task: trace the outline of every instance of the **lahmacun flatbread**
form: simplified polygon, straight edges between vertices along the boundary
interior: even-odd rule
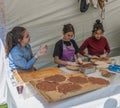
[[[112,73],[110,72],[106,69],[99,69],[99,73],[100,72],[102,76],[107,77],[111,77],[115,75],[115,73]]]
[[[95,63],[99,61],[107,63],[111,63],[112,62],[111,58],[93,58],[92,57],[91,62]]]
[[[95,67],[98,69],[107,69],[109,66],[109,64],[105,63],[101,64],[100,64]]]
[[[82,64],[84,65],[85,64],[89,64],[91,62],[83,61]]]
[[[32,84],[32,85],[38,92],[39,93],[49,102],[53,102],[68,98],[73,96],[78,95],[91,91],[95,90],[108,85],[109,83],[110,82],[106,80],[101,78],[90,77],[86,76],[83,74],[78,73],[72,74],[56,73],[56,75],[51,74],[50,76],[50,74],[46,76],[42,76],[39,80],[34,80],[29,82]]]
[[[67,65],[66,68],[70,70],[77,71],[80,69],[78,68],[80,67],[76,66]]]

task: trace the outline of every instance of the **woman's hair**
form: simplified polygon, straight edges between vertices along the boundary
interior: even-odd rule
[[[65,26],[64,24],[63,31],[64,34],[69,32],[73,32],[75,37],[75,32],[74,28],[72,24],[66,24]]]
[[[14,27],[11,31],[7,33],[6,40],[6,49],[7,57],[9,53],[13,47],[19,43],[18,39],[19,40],[22,40],[23,38],[23,34],[26,29],[23,27],[15,26],[17,27]]]
[[[93,26],[93,28],[92,33],[96,32],[98,30],[102,30],[103,34],[104,32],[104,30],[103,25],[98,18]]]

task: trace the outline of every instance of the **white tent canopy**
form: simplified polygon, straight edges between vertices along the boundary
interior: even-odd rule
[[[52,56],[55,43],[61,38],[62,38],[62,29],[64,24],[70,23],[74,25],[75,29],[75,39],[79,47],[83,41],[89,36],[91,35],[92,28],[94,23],[96,19],[100,19],[100,15],[101,11],[99,7],[96,9],[93,8],[93,6],[90,6],[87,12],[83,13],[79,12],[79,7],[78,0],[46,0],[48,1],[42,0],[6,0],[7,21],[7,29],[10,30],[15,26],[19,25],[20,26],[24,26],[30,32],[31,40],[30,44],[31,44],[34,54],[41,44],[47,44],[49,48],[47,55],[39,59],[35,64],[37,68],[41,68],[52,66],[54,65],[53,58]],[[120,20],[119,22],[120,14],[120,0],[108,0],[108,3],[106,3],[105,18],[103,21],[103,23],[105,31],[104,36],[108,39],[111,49],[119,48],[120,44]]]

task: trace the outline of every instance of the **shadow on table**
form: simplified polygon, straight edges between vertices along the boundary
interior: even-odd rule
[[[104,107],[102,108],[118,108],[117,105],[118,103],[116,99],[112,98],[108,99],[106,102],[105,100]]]

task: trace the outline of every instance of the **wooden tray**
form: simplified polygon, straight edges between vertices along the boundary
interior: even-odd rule
[[[44,69],[31,72],[17,73],[18,72],[14,73],[14,76],[18,82],[27,82],[32,80],[39,79],[43,76],[51,74],[51,75],[57,73],[63,73],[63,71],[58,68],[48,68]]]
[[[50,74],[46,76],[43,76],[41,79],[37,80],[30,81],[30,82],[32,85],[40,94],[41,95],[49,102],[53,102],[61,100],[67,98],[77,95],[85,93],[91,91],[101,88],[108,85],[109,83],[109,81],[105,80],[106,79],[92,77],[88,77],[84,75],[79,73],[69,74],[59,73],[58,73],[54,74],[55,75],[63,75],[66,79],[63,81],[59,82],[53,81],[49,81],[45,79],[52,76],[53,76],[53,74],[50,75]],[[49,84],[55,83],[57,84],[55,88],[53,89],[55,90],[50,90],[49,86],[50,87],[53,86],[48,84],[46,87],[46,84],[43,82],[51,83]],[[72,77],[75,77],[76,81],[75,82],[71,80],[68,79]],[[64,85],[60,90],[59,88],[62,85]],[[68,84],[68,88],[67,85],[65,85],[64,84],[68,83],[67,84]],[[106,82],[104,83],[102,85],[102,82]],[[93,79],[94,81],[90,80]],[[48,90],[45,89],[47,88]],[[64,90],[67,89],[69,90]],[[96,80],[96,84],[95,82]],[[87,82],[84,82],[85,81]],[[72,85],[69,85],[70,84]],[[78,87],[79,86],[81,87]]]

